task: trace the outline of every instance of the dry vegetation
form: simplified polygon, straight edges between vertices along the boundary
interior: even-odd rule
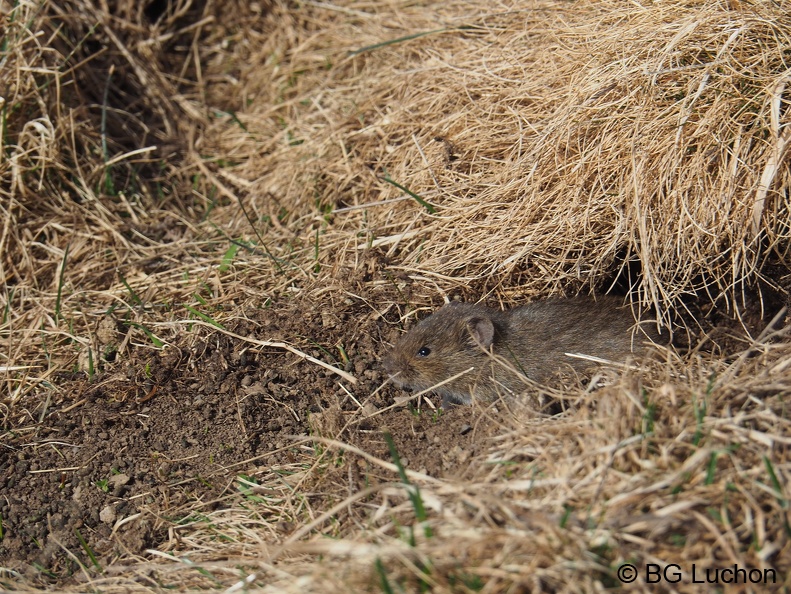
[[[16,563],[9,542],[21,547],[18,526],[2,517],[0,583],[4,589],[121,592],[182,588],[271,592],[429,591],[446,592],[598,591],[619,585],[616,572],[622,563],[677,563],[686,576],[677,591],[699,591],[690,581],[691,567],[776,570],[779,589],[791,590],[791,346],[783,310],[791,288],[791,8],[787,2],[463,2],[249,2],[0,1],[0,463],[2,482],[12,476],[19,453],[41,446],[50,414],[94,402],[83,395],[114,378],[145,379],[144,355],[193,344],[212,344],[242,323],[235,345],[253,336],[322,360],[332,381],[352,389],[351,372],[358,381],[359,419],[381,378],[373,351],[345,352],[330,342],[316,349],[312,325],[354,304],[364,313],[379,353],[407,315],[454,295],[511,305],[540,296],[618,289],[655,306],[667,323],[683,314],[698,339],[716,322],[731,327],[727,347],[670,352],[592,393],[573,386],[560,395],[573,406],[555,417],[474,410],[475,449],[449,442],[456,463],[445,473],[420,466],[420,447],[398,453],[412,462],[401,475],[393,456],[374,454],[344,431],[349,424],[316,414],[311,438],[281,437],[298,458],[274,468],[259,460],[238,461],[259,486],[167,513],[167,501],[136,500],[105,541],[135,522],[149,521],[161,537],[138,550],[108,545],[83,525],[84,544],[61,543],[51,567]],[[266,307],[295,315],[293,335],[274,337],[249,315]],[[369,418],[368,431],[378,436],[395,417]],[[139,402],[166,397],[142,381]],[[14,488],[0,485],[0,510],[10,508]],[[109,318],[121,336],[101,331]],[[632,589],[649,591],[642,573]],[[67,488],[74,471],[58,473]],[[228,467],[231,483],[242,466]]]

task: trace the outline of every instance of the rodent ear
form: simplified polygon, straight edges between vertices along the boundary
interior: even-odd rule
[[[487,317],[476,317],[471,319],[467,322],[467,326],[470,333],[475,342],[480,346],[487,349],[492,345],[494,338],[494,326],[492,320]]]

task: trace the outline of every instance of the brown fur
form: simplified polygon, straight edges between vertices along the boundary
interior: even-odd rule
[[[659,340],[654,321],[637,324],[629,306],[624,306],[620,298],[605,296],[594,300],[586,298],[560,299],[536,302],[507,311],[496,310],[478,304],[450,303],[422,321],[400,339],[384,360],[384,366],[397,385],[424,390],[470,368],[474,370],[434,390],[442,396],[443,408],[453,403],[470,404],[472,397],[491,401],[499,396],[524,391],[525,383],[519,372],[535,382],[543,383],[559,372],[571,370],[581,372],[595,364],[583,359],[569,357],[564,353],[577,353],[623,363],[630,355],[643,353],[648,340]]]

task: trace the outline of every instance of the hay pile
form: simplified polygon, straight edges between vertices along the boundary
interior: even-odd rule
[[[231,320],[251,304],[293,292],[308,299],[362,277],[380,313],[398,302],[419,305],[455,291],[511,304],[532,296],[607,290],[615,282],[658,307],[666,320],[691,297],[730,308],[770,292],[789,298],[791,222],[791,12],[774,3],[505,2],[497,8],[455,0],[427,7],[419,3],[236,3],[232,9],[181,1],[169,6],[71,1],[38,5],[1,2],[0,133],[0,340],[4,386],[0,416],[7,431],[27,424],[64,370],[92,372],[99,351],[94,328],[107,310],[128,305],[128,323],[170,340],[179,330],[157,324],[185,317],[172,307],[204,288]],[[407,473],[427,511],[422,517],[414,493],[389,462],[370,458],[368,463],[392,473],[392,482],[363,493],[343,493],[286,536],[246,507],[220,510],[179,531],[167,550],[114,560],[104,574],[79,577],[98,591],[143,591],[168,585],[288,592],[431,590],[436,592],[589,591],[616,586],[619,564],[678,563],[689,578],[692,565],[774,570],[789,588],[791,430],[786,400],[791,386],[791,351],[786,330],[747,338],[741,355],[727,360],[674,355],[595,394],[570,393],[578,406],[558,419],[514,420],[473,460],[463,482]],[[40,587],[8,571],[2,583],[31,591]],[[124,348],[151,348],[132,333]],[[334,526],[331,517],[346,508],[349,519]],[[68,582],[60,586],[77,592],[88,585]]]
[[[768,7],[735,10],[722,5],[646,6],[614,2],[579,8],[543,2],[494,13],[465,4],[444,5],[441,15],[416,9],[351,17],[317,9],[316,18],[331,19],[334,25],[308,32],[281,59],[282,38],[277,29],[269,39],[270,65],[252,64],[247,75],[250,105],[239,115],[243,128],[230,118],[214,127],[221,149],[244,161],[232,172],[258,183],[253,186],[263,196],[275,195],[281,203],[330,205],[336,212],[336,229],[360,228],[358,206],[401,198],[366,210],[368,242],[383,249],[402,269],[438,279],[480,280],[483,286],[519,287],[528,294],[598,288],[621,267],[636,262],[643,275],[634,288],[641,297],[670,308],[691,291],[713,299],[724,292],[733,296],[752,283],[767,260],[787,257],[789,231],[788,110],[788,16]],[[435,207],[435,214],[381,178],[388,176]],[[406,37],[419,30],[435,34],[360,51],[379,42]],[[299,170],[281,167],[288,162],[301,163]]]

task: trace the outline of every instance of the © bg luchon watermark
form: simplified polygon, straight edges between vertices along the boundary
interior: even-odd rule
[[[686,583],[715,585],[740,584],[768,585],[777,583],[777,571],[771,568],[765,569],[742,567],[736,564],[722,567],[702,567],[693,563],[689,569],[685,570],[676,564],[668,564],[646,563],[640,564],[624,563],[617,569],[617,578],[623,583],[631,583],[637,581],[647,584],[657,584],[664,583],[669,584]]]

